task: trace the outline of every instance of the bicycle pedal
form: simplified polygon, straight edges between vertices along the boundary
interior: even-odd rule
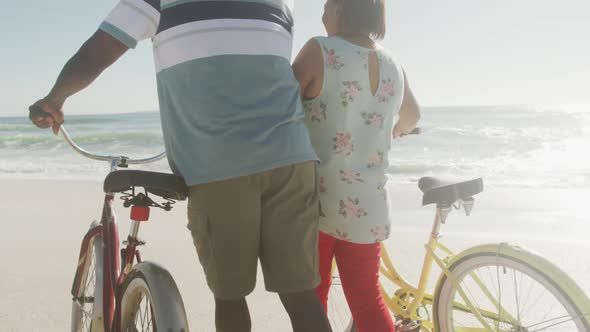
[[[147,243],[145,241],[139,240],[135,242],[135,245],[138,246],[143,246]],[[122,244],[126,246],[127,245],[131,243],[127,240],[123,240],[125,241],[122,241]]]
[[[421,328],[421,321],[415,321],[408,319],[403,319],[405,320],[400,320],[396,321],[395,325],[396,327],[396,332],[419,332]]]

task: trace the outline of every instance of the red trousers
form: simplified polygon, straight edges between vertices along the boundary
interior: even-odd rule
[[[357,328],[359,332],[395,332],[394,324],[390,313],[384,302],[378,283],[381,244],[357,244],[337,239],[326,234],[320,232],[319,241],[319,263],[321,278],[321,282],[316,291],[327,313],[328,292],[332,282],[332,260],[336,259],[338,269],[344,293]]]

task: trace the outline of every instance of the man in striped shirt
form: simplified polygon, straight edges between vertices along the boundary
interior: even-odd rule
[[[163,133],[170,166],[174,173],[183,176],[190,190],[188,210],[190,230],[210,288],[216,300],[216,331],[250,331],[251,325],[245,297],[254,289],[258,260],[260,260],[267,290],[278,293],[290,317],[294,331],[330,331],[329,323],[314,292],[319,280],[317,261],[318,183],[315,168],[316,157],[304,126],[298,86],[290,67],[293,26],[291,6],[282,0],[121,0],[96,32],[66,64],[49,94],[35,104],[50,116],[31,118],[41,128],[52,127],[56,133],[63,121],[62,107],[66,99],[89,85],[100,73],[141,40],[152,38]]]

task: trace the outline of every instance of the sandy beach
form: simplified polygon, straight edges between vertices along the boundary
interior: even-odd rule
[[[0,210],[2,214],[2,230],[0,234],[0,249],[2,259],[0,285],[0,331],[64,331],[69,329],[71,297],[69,293],[81,238],[91,221],[99,217],[102,188],[101,182],[82,181],[9,180],[4,178],[0,183]],[[586,293],[590,292],[590,242],[586,238],[590,233],[590,222],[583,210],[590,195],[590,189],[518,189],[489,187],[476,198],[476,206],[471,217],[466,217],[459,211],[453,212],[443,230],[445,243],[457,251],[478,243],[501,241],[516,242],[542,253],[571,275],[582,287]],[[152,209],[152,219],[140,229],[140,236],[149,243],[142,249],[145,259],[158,261],[171,271],[182,293],[190,325],[191,331],[213,331],[213,300],[206,286],[186,224],[186,203],[179,203],[170,213]],[[394,233],[386,243],[392,257],[409,280],[416,281],[424,251],[423,244],[430,230],[434,207],[420,207],[421,194],[415,186],[405,185],[391,189],[392,203],[395,209]],[[260,276],[257,290],[248,298],[255,332],[290,331],[290,325],[277,297],[264,291]],[[118,204],[119,230],[123,237],[128,231],[128,211]]]

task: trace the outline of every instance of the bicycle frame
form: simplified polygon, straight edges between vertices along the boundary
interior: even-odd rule
[[[439,266],[442,272],[453,284],[466,304],[455,303],[454,307],[474,314],[487,331],[500,331],[490,325],[485,318],[514,323],[518,321],[502,309],[492,294],[475,275],[471,275],[482,290],[499,311],[493,312],[478,309],[468,298],[449,268],[449,264],[455,256],[453,252],[440,242],[440,228],[452,208],[453,207],[438,207],[429,240],[425,246],[426,251],[418,285],[416,288],[405,280],[395,268],[386,249],[382,246],[381,255],[382,264],[380,268],[380,275],[400,287],[393,295],[389,295],[380,280],[381,291],[387,306],[394,314],[414,320],[422,320],[422,326],[430,331],[434,331],[434,325],[432,321],[425,320],[418,315],[418,307],[433,304],[433,296],[426,293],[432,269],[434,263]]]
[[[137,238],[140,222],[133,219],[124,249],[120,250],[119,241],[118,226],[114,209],[114,193],[105,193],[100,223],[89,229],[82,242],[77,269],[72,288],[72,294],[75,298],[81,285],[83,271],[86,264],[86,260],[92,257],[88,255],[88,249],[93,241],[100,235],[104,244],[103,251],[104,264],[103,269],[103,285],[96,284],[94,304],[101,304],[94,308],[93,318],[104,322],[104,332],[120,330],[120,293],[121,288],[130,269],[136,260],[138,264],[142,259],[137,247],[142,244]],[[110,172],[116,171],[120,167],[126,167],[130,164],[143,164],[157,161],[165,157],[165,153],[146,159],[132,159],[121,156],[103,156],[90,153],[78,146],[69,136],[66,130],[62,125],[60,131],[67,142],[75,151],[90,159],[106,161],[110,162]]]

